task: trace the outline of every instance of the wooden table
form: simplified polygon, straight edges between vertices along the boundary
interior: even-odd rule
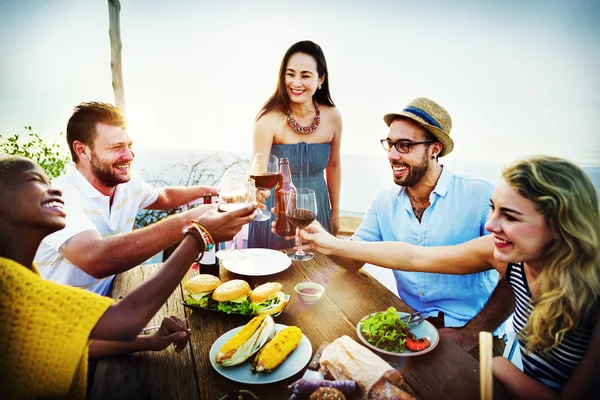
[[[191,334],[190,343],[182,353],[177,354],[170,348],[161,352],[147,352],[103,359],[97,365],[91,399],[153,399],[212,400],[235,388],[248,388],[261,399],[287,399],[286,386],[302,376],[304,370],[282,382],[265,385],[244,385],[224,378],[211,367],[208,354],[212,343],[224,333],[249,321],[249,316],[232,315],[206,310],[192,311],[182,306],[182,289],[180,285],[149,325],[158,325],[164,316],[173,315],[183,318],[187,316]],[[275,275],[260,277],[244,277],[233,274],[221,268],[222,281],[240,278],[247,280],[252,287],[272,280],[283,283],[283,291],[291,295],[291,300],[284,312],[275,319],[277,323],[299,326],[312,344],[313,354],[323,341],[330,342],[345,334],[360,343],[355,328],[358,321],[367,314],[394,306],[400,311],[413,312],[408,306],[376,280],[364,272],[350,273],[339,267],[327,257],[317,253],[312,261],[295,262],[286,270]],[[418,357],[406,358],[400,370],[406,381],[408,392],[421,399],[479,399],[479,363],[452,341],[442,336],[439,345],[432,352]],[[153,264],[139,267],[117,276],[113,284],[112,297],[119,299],[149,277],[161,264]],[[326,292],[319,304],[308,306],[301,303],[294,291],[295,284],[305,281],[317,282],[326,287]],[[505,388],[495,380],[494,399],[509,398]]]

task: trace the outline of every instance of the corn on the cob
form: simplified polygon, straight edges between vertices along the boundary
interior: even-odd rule
[[[257,372],[269,372],[273,370],[286,360],[289,355],[296,349],[302,338],[302,332],[297,326],[290,326],[277,334],[259,351],[253,362],[253,369]]]
[[[237,349],[245,343],[256,331],[259,328],[266,316],[265,315],[261,315],[254,318],[248,323],[237,333],[233,336],[222,346],[217,355],[216,358],[217,363],[221,363],[225,359],[229,359],[235,353]]]

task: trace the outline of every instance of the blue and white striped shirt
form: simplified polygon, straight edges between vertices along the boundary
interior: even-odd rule
[[[532,352],[534,353],[526,353],[526,343],[518,335],[523,365],[523,371],[528,375],[546,385],[558,390],[562,389],[583,357],[590,343],[592,334],[592,327],[578,328],[574,331],[566,334],[562,342],[556,347],[547,353]],[[529,288],[522,264],[512,264],[508,264],[506,276],[509,283],[514,290],[516,302],[513,323],[515,331],[519,334],[524,328],[529,317],[534,308],[532,301],[532,294]]]

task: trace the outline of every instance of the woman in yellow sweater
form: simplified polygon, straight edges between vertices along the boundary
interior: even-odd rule
[[[178,285],[196,256],[204,247],[207,240],[196,227],[199,223],[208,230],[215,242],[229,241],[242,227],[254,218],[254,204],[236,211],[218,214],[213,208],[205,213],[194,223],[184,229],[185,238],[160,271],[115,305],[110,299],[76,288],[61,285],[42,279],[32,261],[40,242],[45,236],[63,228],[66,222],[60,191],[52,188],[42,168],[31,160],[22,157],[0,156],[0,392],[4,399],[57,398],[84,398],[86,388],[88,347],[91,339],[102,341],[132,341]]]

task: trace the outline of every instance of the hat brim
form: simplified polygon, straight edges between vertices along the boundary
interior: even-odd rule
[[[388,127],[389,127],[394,120],[401,117],[410,119],[416,122],[425,129],[432,133],[440,143],[442,143],[443,148],[441,153],[437,157],[442,157],[450,153],[453,149],[454,145],[453,141],[447,133],[435,126],[429,124],[420,118],[411,113],[406,112],[402,111],[404,112],[387,114],[382,118]]]

